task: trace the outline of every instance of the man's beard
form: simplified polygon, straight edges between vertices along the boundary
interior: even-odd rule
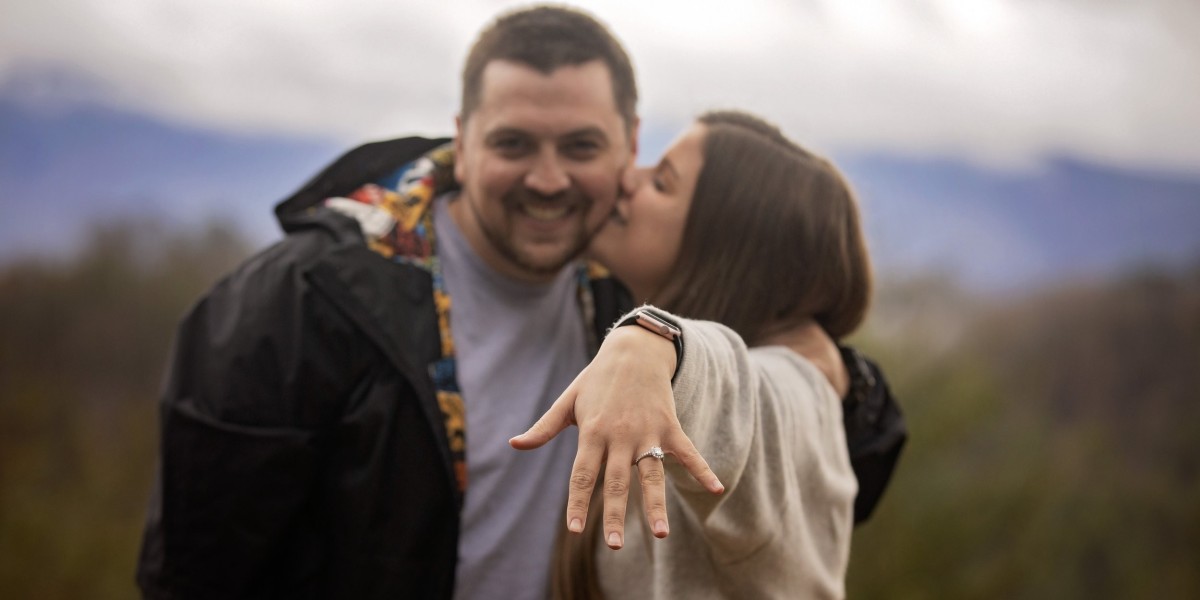
[[[586,224],[581,222],[576,238],[572,244],[558,259],[551,262],[540,261],[528,253],[520,251],[504,233],[487,226],[482,228],[486,237],[499,254],[532,275],[541,276],[552,276],[576,259],[582,256],[592,239],[604,225],[603,221],[590,231],[586,231]]]

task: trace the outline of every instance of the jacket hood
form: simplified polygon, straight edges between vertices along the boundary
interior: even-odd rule
[[[408,137],[364,144],[345,153],[274,208],[276,216],[285,231],[289,231],[305,223],[307,210],[327,198],[349,194],[365,183],[376,180],[399,168],[412,159],[448,142],[452,138],[434,138]]]

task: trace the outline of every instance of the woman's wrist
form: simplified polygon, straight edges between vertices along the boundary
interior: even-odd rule
[[[636,326],[665,339],[673,345],[675,352],[674,369],[669,380],[673,383],[681,368],[684,352],[683,334],[678,323],[672,316],[649,305],[645,305],[629,313],[616,324],[610,332],[629,326]]]
[[[641,365],[660,366],[666,377],[671,378],[675,374],[677,365],[677,352],[675,344],[670,340],[642,327],[618,327],[610,331],[601,348],[602,353],[608,350],[614,353],[623,362],[633,365]]]

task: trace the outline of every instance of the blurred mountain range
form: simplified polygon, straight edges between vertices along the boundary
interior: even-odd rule
[[[1200,174],[1153,172],[1090,164],[1067,158],[1050,158],[1034,169],[997,170],[950,159],[931,159],[892,154],[844,153],[833,156],[859,191],[873,256],[881,277],[901,277],[933,271],[980,291],[1014,290],[1058,280],[1102,278],[1144,264],[1169,267],[1194,263],[1200,256]],[[148,216],[164,224],[186,226],[217,218],[235,223],[254,244],[265,244],[279,236],[271,208],[346,148],[333,140],[238,135],[166,123],[145,116],[98,107],[46,107],[0,98],[0,263],[31,255],[62,255],[79,250],[81,236],[93,222],[120,217]],[[666,140],[642,140],[643,149],[661,149]]]
[[[144,217],[170,225],[197,225],[211,219],[233,222],[252,242],[264,244],[280,236],[272,211],[273,205],[292,192],[343,149],[327,140],[241,136],[165,123],[141,115],[99,107],[67,109],[33,107],[24,102],[7,101],[0,97],[0,263],[21,255],[63,255],[80,250],[81,237],[94,222],[119,217]]]
[[[878,155],[837,157],[860,194],[873,257],[882,276],[907,276],[932,270],[949,275],[972,288],[989,290],[1010,289],[1054,281],[1104,278],[1141,266],[1184,268],[1200,259],[1200,174],[1159,173],[1091,164],[1068,158],[1050,158],[1034,169],[1022,171],[991,170],[961,162]]]

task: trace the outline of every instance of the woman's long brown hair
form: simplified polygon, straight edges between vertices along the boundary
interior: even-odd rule
[[[871,271],[855,197],[843,176],[830,162],[789,141],[775,126],[743,112],[721,111],[702,115],[698,121],[706,126],[704,163],[696,185],[681,244],[679,259],[654,303],[683,317],[720,322],[736,331],[750,346],[776,331],[787,329],[811,317],[835,340],[854,332],[865,316],[871,291]]]

